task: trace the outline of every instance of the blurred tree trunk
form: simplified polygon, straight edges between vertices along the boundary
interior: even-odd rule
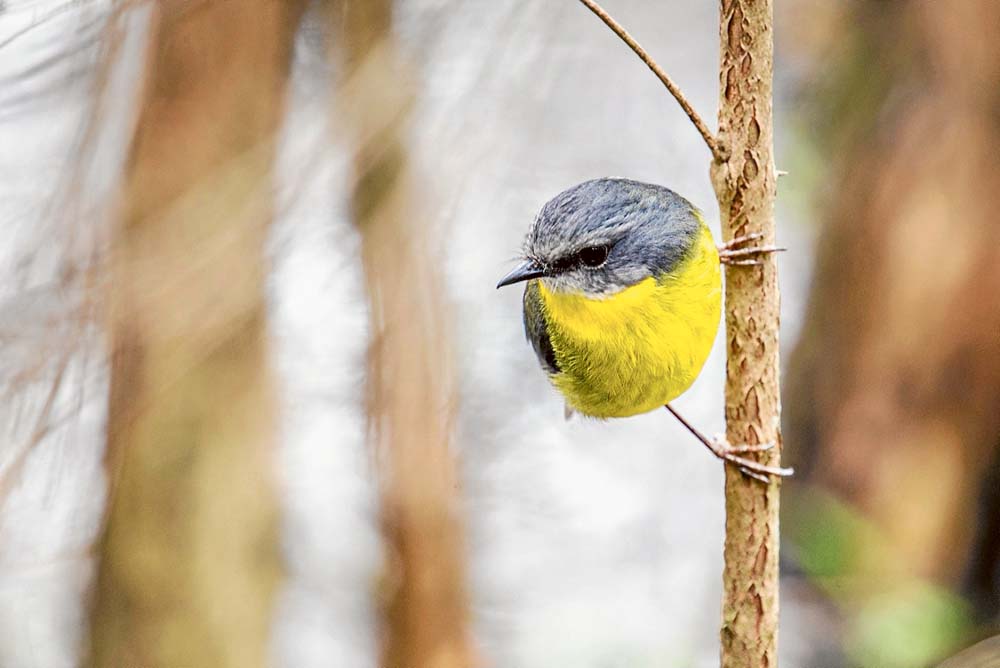
[[[89,665],[184,668],[266,666],[272,599],[278,575],[271,453],[275,439],[275,402],[268,362],[264,246],[272,211],[272,165],[296,30],[304,2],[167,2],[154,5],[143,94],[125,177],[121,218],[111,249],[110,316],[111,379],[107,456],[110,496],[91,620]]]
[[[773,12],[771,0],[722,0],[720,7],[720,101],[718,138],[726,159],[713,162],[711,174],[719,204],[723,234],[726,240],[749,233],[761,233],[760,244],[774,244],[775,172],[773,150],[772,94],[773,64]],[[781,482],[777,477],[766,485],[750,478],[732,466],[725,466],[726,512],[720,664],[724,668],[756,668],[777,665],[778,619],[779,493]],[[730,266],[726,268],[725,301],[727,356],[726,410],[727,440],[734,444],[775,443],[775,448],[760,457],[777,466],[781,460],[779,381],[779,295],[776,257],[765,255],[760,266]]]
[[[405,144],[408,112],[413,100],[411,81],[397,54],[393,38],[391,0],[332,1],[335,32],[332,39],[342,71],[337,94],[339,117],[352,145],[355,183],[351,195],[351,212],[362,239],[362,258],[370,303],[371,337],[368,365],[367,412],[370,433],[379,467],[381,518],[388,560],[381,589],[382,643],[380,667],[387,668],[465,668],[474,664],[469,637],[456,461],[448,446],[456,402],[445,290],[435,245],[436,231],[425,216]]]
[[[898,3],[856,0],[836,30],[845,56],[836,66],[823,65],[823,78],[832,81],[818,99],[829,116],[815,124],[828,129],[823,153],[836,159],[806,324],[789,367],[787,431],[812,482],[832,491],[873,519],[892,547],[892,572],[957,585],[966,572],[974,542],[976,507],[982,493],[992,491],[993,514],[1000,512],[998,494],[984,485],[1000,461],[996,454],[1000,431],[1000,112],[997,83],[1000,79],[1000,4],[992,0]],[[996,535],[980,540],[996,573]],[[988,603],[997,612],[996,590]]]

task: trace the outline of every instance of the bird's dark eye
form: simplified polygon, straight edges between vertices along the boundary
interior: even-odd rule
[[[583,265],[592,268],[600,267],[608,258],[610,247],[606,245],[587,247],[578,252],[579,261]]]

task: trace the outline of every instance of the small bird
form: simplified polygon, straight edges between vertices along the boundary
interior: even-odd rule
[[[618,178],[600,178],[568,188],[545,204],[529,229],[523,249],[523,262],[499,281],[497,288],[524,281],[523,314],[525,334],[550,381],[565,397],[568,415],[573,411],[597,418],[627,417],[664,407],[716,455],[752,477],[767,482],[770,475],[791,475],[791,469],[766,465],[743,455],[769,449],[774,444],[730,445],[721,437],[710,439],[697,430],[668,404],[691,386],[703,367],[715,339],[721,315],[722,285],[720,262],[736,265],[760,264],[759,255],[780,250],[772,246],[741,248],[761,235],[746,235],[718,248],[699,210],[684,198],[662,186]]]

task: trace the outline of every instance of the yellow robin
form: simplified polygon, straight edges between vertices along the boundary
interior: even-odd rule
[[[760,235],[740,237],[718,249],[700,212],[687,200],[665,187],[626,179],[604,178],[584,182],[557,195],[543,206],[527,234],[521,264],[499,281],[497,288],[524,281],[523,315],[526,335],[551,382],[565,397],[567,410],[598,418],[626,417],[665,407],[718,457],[739,467],[747,475],[766,481],[770,475],[790,475],[792,470],[763,464],[744,455],[769,449],[774,444],[730,445],[721,438],[707,439],[668,404],[689,388],[702,369],[712,347],[720,321],[722,294],[720,262],[743,265],[758,264],[760,254],[779,250],[771,246],[745,247]]]

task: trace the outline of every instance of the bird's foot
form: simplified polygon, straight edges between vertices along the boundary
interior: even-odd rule
[[[783,477],[790,476],[794,473],[793,469],[769,465],[741,456],[748,453],[765,452],[773,448],[775,443],[752,445],[748,444],[736,445],[729,444],[724,436],[716,435],[708,445],[712,452],[720,459],[733,464],[744,474],[765,484],[770,482],[770,476],[776,476]]]
[[[762,238],[762,233],[752,233],[736,237],[718,247],[720,262],[730,266],[750,266],[763,264],[762,255],[787,250],[773,245],[763,246],[743,247],[744,245]]]

